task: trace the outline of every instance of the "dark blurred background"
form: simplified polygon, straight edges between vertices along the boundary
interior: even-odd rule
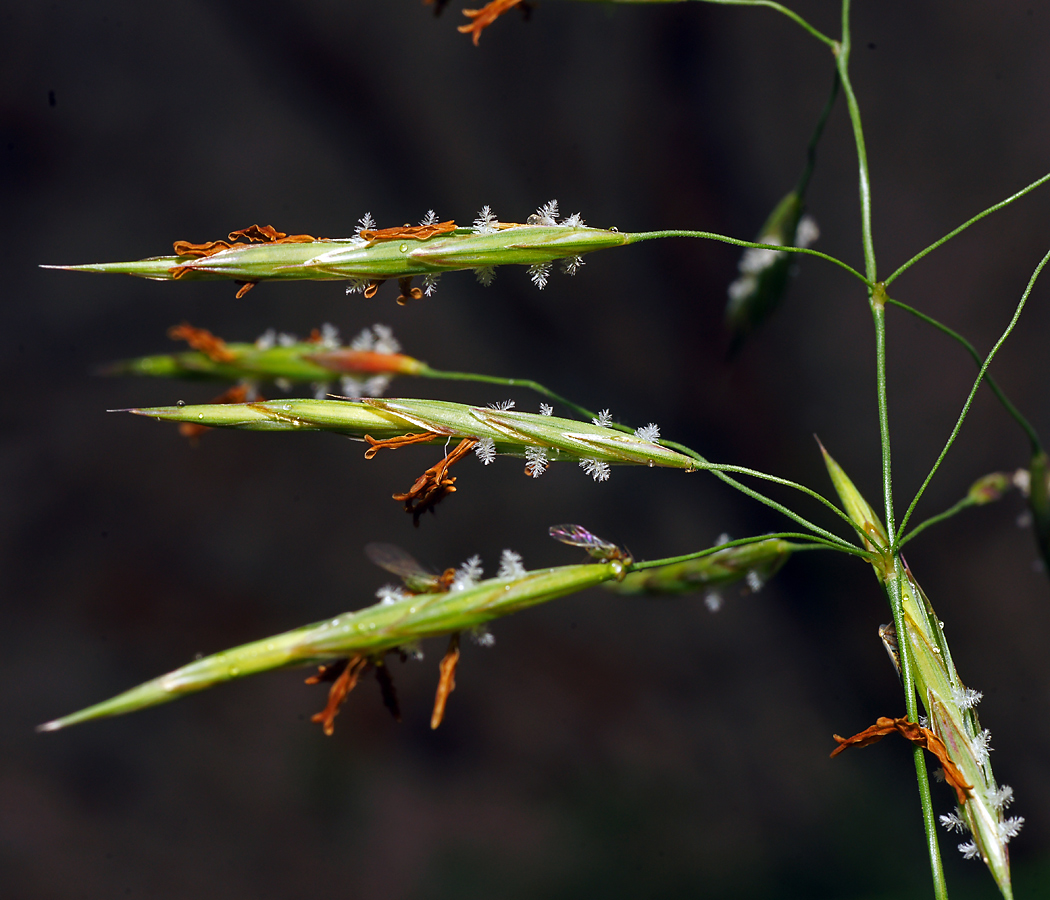
[[[551,197],[592,224],[630,230],[692,226],[749,238],[795,180],[833,72],[827,51],[775,12],[684,3],[648,7],[548,2],[498,21],[475,47],[457,31],[461,2],[437,17],[418,0],[188,3],[6,3],[0,18],[0,203],[3,209],[2,458],[3,723],[0,727],[0,893],[11,898],[547,897],[928,897],[930,884],[909,748],[892,741],[829,761],[832,732],[850,734],[904,706],[875,630],[890,614],[867,567],[823,552],[799,555],[758,595],[728,592],[723,610],[711,615],[700,598],[640,601],[592,591],[496,623],[494,649],[466,648],[444,726],[427,727],[442,644],[428,644],[423,663],[394,664],[405,722],[393,723],[368,677],[343,710],[331,739],[308,721],[325,699],[296,672],[267,674],[132,716],[37,736],[33,727],[213,651],[367,604],[388,577],[362,556],[366,541],[394,541],[439,569],[479,552],[493,572],[502,548],[516,548],[532,568],[580,560],[545,536],[548,524],[578,521],[649,559],[783,527],[781,518],[703,475],[619,467],[600,485],[569,464],[527,480],[517,460],[462,464],[457,493],[417,529],[391,498],[436,458],[416,447],[365,462],[360,446],[330,435],[207,434],[194,448],[171,427],[104,410],[209,399],[218,387],[95,377],[100,363],[173,348],[165,329],[185,319],[233,341],[335,323],[347,338],[375,321],[391,325],[407,351],[437,367],[528,377],[635,426],[651,422],[714,459],[750,465],[831,491],[812,435],[816,433],[874,503],[879,487],[872,325],[861,286],[837,268],[805,258],[777,316],[730,364],[721,315],[739,253],[723,245],[671,240],[593,255],[574,280],[557,274],[541,294],[513,267],[485,290],[468,273],[445,275],[435,298],[398,308],[391,284],[369,302],[333,283],[262,285],[239,301],[229,283],[167,284],[39,270],[37,264],[139,259],[259,221],[292,232],[346,236],[367,210],[384,226],[418,220],[427,210],[468,223],[483,204],[518,222]],[[920,248],[1050,169],[1048,8],[1035,2],[856,4],[853,71],[872,159],[875,241],[884,276]],[[1019,897],[1049,891],[1050,594],[1016,495],[931,530],[909,547],[908,560],[943,618],[961,677],[982,691],[998,780],[1014,786],[1026,828],[1011,846]],[[894,295],[948,321],[986,350],[1000,333],[1048,240],[1046,187],[941,249],[894,285]],[[942,445],[975,373],[957,345],[890,310],[890,396],[898,506],[903,509]],[[823,233],[816,247],[861,267],[855,154],[841,97],[828,126],[808,200]],[[1025,439],[984,391],[919,516],[950,506],[980,474],[1026,464]],[[993,372],[1048,439],[1050,287],[1043,279]],[[496,388],[400,380],[390,393],[537,407],[538,397]],[[997,895],[984,866],[961,861],[948,834],[942,840],[953,898]],[[836,4],[800,1],[796,8],[831,35],[839,31]],[[776,495],[830,526],[824,511],[791,495]],[[939,813],[954,806],[947,788],[934,788]]]

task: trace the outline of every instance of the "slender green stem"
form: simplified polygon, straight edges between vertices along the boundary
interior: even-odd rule
[[[911,502],[901,523],[901,529],[905,526],[918,502],[955,440],[969,411],[972,402],[990,364],[1000,348],[1015,327],[1022,311],[1039,275],[1050,259],[1050,251],[1041,260],[1035,269],[1008,325],[983,362],[976,380],[966,400],[952,432],[932,468]]]
[[[1027,435],[1031,444],[1032,456],[1042,451],[1042,445],[1034,428],[1006,396],[991,375],[986,374],[984,380],[1009,415],[1017,422]],[[982,362],[982,358],[972,344],[965,338],[944,324],[908,305],[886,296],[886,302],[907,312],[936,328],[962,345],[980,368]]]
[[[973,224],[990,214],[999,210],[1025,195],[1050,180],[1050,172],[1011,196],[976,215],[943,237],[926,248],[906,262],[890,275],[884,282],[887,287],[900,275],[914,264],[934,250],[938,248]]]
[[[834,105],[840,86],[840,78],[836,68],[833,79],[831,91],[812,134],[807,149],[807,160],[806,165],[796,185],[795,192],[800,198],[804,195],[815,167],[816,161],[817,148],[824,129]]]
[[[582,417],[590,419],[595,417],[595,413],[559,395],[535,381],[527,379],[508,378],[474,373],[439,371],[426,366],[418,374],[423,377],[447,380],[457,380],[484,383],[498,384],[510,387],[517,387],[529,389],[569,408]],[[625,426],[613,426],[629,432],[633,430]]]
[[[697,452],[686,446],[675,442],[662,440],[661,444],[685,454],[696,460],[704,470],[709,471],[725,483],[763,504],[781,513],[809,530],[848,552],[853,552],[860,549],[842,538],[816,525],[778,502],[743,484],[725,473],[731,471],[749,475],[798,489],[825,504],[841,517],[848,519],[840,510],[816,492],[796,483],[742,467],[720,466],[713,465]]]
[[[834,51],[838,45],[835,41],[818,30],[792,10],[773,0],[700,0],[704,2],[720,5],[731,5],[761,7],[771,8],[783,14],[800,26],[809,34],[827,45]]]
[[[876,335],[876,362],[877,396],[882,464],[882,482],[886,531],[892,548],[894,543],[896,530],[893,506],[891,448],[888,419],[888,400],[886,376],[886,337],[884,295],[881,286],[877,286],[871,300],[871,306]]]
[[[872,286],[876,281],[876,263],[872,237],[870,179],[864,138],[859,108],[848,73],[848,67],[851,48],[851,41],[849,24],[850,0],[842,0],[842,24],[843,34],[836,60],[837,68],[846,99],[853,131],[857,154],[859,173],[859,187],[861,210],[862,239],[867,283]]]
[[[946,510],[925,520],[899,539],[897,544],[898,548],[902,547],[927,528],[951,517],[964,509],[976,505],[976,501],[969,497],[964,497]]]
[[[766,534],[728,541],[704,550],[678,556],[632,563],[631,571],[636,571],[684,562],[708,556],[728,548],[777,539],[785,540],[792,539],[807,540],[807,544],[788,544],[793,553],[809,550],[829,549],[865,557],[874,555],[857,548],[847,551],[839,545],[805,533],[781,532]]]
[[[682,237],[713,240],[741,247],[765,249],[810,255],[826,260],[844,269],[871,289],[874,284],[848,264],[827,254],[808,248],[760,243],[742,240],[711,232],[675,229],[646,232],[637,232],[628,234],[626,243],[631,244],[649,240],[677,237]]]

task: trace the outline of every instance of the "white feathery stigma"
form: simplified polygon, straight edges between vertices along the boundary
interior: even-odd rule
[[[528,218],[528,224],[551,226],[557,225],[557,218],[559,214],[558,203],[556,199],[550,201],[537,209],[536,213]]]
[[[514,409],[516,401],[508,399],[508,400],[491,403],[487,406],[491,409],[498,411],[508,411]]]
[[[423,291],[426,296],[431,296],[436,293],[438,281],[440,277],[440,274],[428,273],[423,280]]]
[[[330,384],[327,382],[314,382],[310,385],[315,400],[323,400],[329,394],[330,388]]]
[[[375,339],[371,328],[364,328],[351,340],[350,349],[357,351],[364,352],[373,351],[375,344]]]
[[[483,569],[479,555],[473,555],[457,569],[452,583],[449,591],[462,591],[473,587],[483,578]]]
[[[359,223],[355,230],[355,237],[360,239],[360,233],[365,230],[374,230],[376,227],[376,223],[369,212],[367,212],[359,219]]]
[[[959,844],[958,849],[965,859],[973,859],[979,855],[979,849],[974,841],[971,841]]]
[[[551,416],[553,412],[553,406],[545,403],[540,403],[540,414],[546,416]]]
[[[255,340],[255,346],[257,350],[269,350],[275,346],[276,338],[276,334],[275,329],[269,328]]]
[[[597,482],[603,482],[608,480],[610,476],[610,467],[606,462],[591,458],[580,459],[579,466]]]
[[[578,212],[565,218],[560,224],[565,227],[584,227],[585,223],[580,213]]]
[[[541,262],[529,266],[528,273],[531,280],[540,290],[544,289],[549,279],[552,267],[551,262]]]
[[[745,579],[749,589],[752,593],[756,593],[760,591],[764,585],[764,581],[758,571],[754,569],[750,569],[746,574]]]
[[[561,262],[561,271],[568,276],[574,276],[582,265],[586,264],[582,256],[576,256],[564,258]]]
[[[379,397],[383,395],[390,383],[391,379],[389,375],[377,375],[366,379],[362,386],[363,396],[368,397]]]
[[[346,294],[348,295],[356,293],[364,293],[370,283],[370,279],[359,277],[351,277],[348,285],[346,288]]]
[[[514,551],[509,549],[504,549],[501,555],[500,566],[496,577],[503,579],[518,578],[522,577],[526,574],[526,570],[523,565],[521,555]]]
[[[375,337],[374,344],[372,349],[377,353],[384,354],[397,354],[401,349],[401,345],[394,336],[391,328],[382,324],[377,323],[373,325],[372,330]]]
[[[497,218],[488,205],[484,205],[475,219],[473,223],[473,232],[478,235],[492,234],[497,232],[499,223]]]
[[[609,427],[612,423],[611,410],[607,408],[600,411],[597,417],[592,417],[592,424],[603,427]]]
[[[341,377],[340,382],[340,391],[342,396],[352,399],[356,399],[365,396],[363,382],[353,376],[346,375]]]
[[[400,601],[407,598],[408,595],[401,587],[389,584],[381,587],[377,590],[375,595],[382,605],[389,605]]]
[[[989,729],[985,729],[971,739],[973,753],[978,765],[983,766],[988,759],[989,753],[994,749],[990,746],[991,734]]]
[[[473,448],[476,455],[481,462],[487,466],[492,463],[497,454],[494,439],[486,437],[480,440]]]
[[[968,826],[964,820],[957,814],[958,810],[956,812],[940,815],[939,818],[940,823],[945,829],[962,834],[969,830]]]
[[[1023,817],[1013,816],[1000,823],[997,824],[998,836],[1003,843],[1007,843],[1018,834],[1025,820]]]
[[[654,443],[660,438],[660,430],[658,425],[654,423],[650,423],[647,425],[636,429],[634,433],[637,438],[647,442]]]
[[[718,612],[721,608],[723,604],[723,597],[718,593],[713,591],[707,593],[704,598],[704,603],[709,612],[714,613]]]
[[[807,248],[820,237],[820,229],[815,219],[811,216],[807,214],[802,217],[797,225],[794,240],[794,246],[802,248]]]
[[[533,478],[537,478],[544,474],[549,463],[546,451],[543,447],[531,446],[525,449],[526,463],[525,468],[527,473]]]
[[[483,625],[479,625],[471,629],[469,633],[472,643],[480,647],[487,648],[494,646],[495,642],[495,636]]]
[[[491,285],[496,276],[494,266],[484,266],[473,269],[477,281],[483,286],[487,287]]]
[[[426,226],[433,225],[438,223],[438,217],[433,209],[430,209],[420,221],[420,226]]]
[[[1014,796],[1014,790],[1008,785],[1002,785],[993,791],[989,790],[986,795],[987,800],[990,805],[997,810],[1006,808],[1013,802]]]
[[[959,707],[964,710],[970,709],[977,705],[983,697],[983,693],[970,688],[965,688],[957,686],[952,686],[951,691],[952,698]]]
[[[339,330],[335,325],[326,322],[322,324],[321,331],[321,337],[318,346],[324,349],[336,349],[340,346],[341,340]]]

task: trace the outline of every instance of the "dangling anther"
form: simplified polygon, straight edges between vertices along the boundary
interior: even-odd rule
[[[425,443],[441,436],[434,432],[424,432],[422,433],[409,433],[391,438],[378,440],[373,438],[369,435],[364,435],[364,440],[372,446],[365,453],[365,459],[372,459],[380,449],[396,449],[400,447],[418,443]]]
[[[374,298],[379,288],[385,281],[385,279],[371,280],[364,290],[363,295],[366,299],[370,299]]]
[[[235,281],[235,284],[239,284],[241,286],[235,295],[235,299],[241,299],[258,283],[249,281],[245,282]]]
[[[962,772],[950,757],[946,746],[940,738],[930,730],[910,721],[905,717],[895,718],[879,717],[874,725],[846,739],[836,734],[832,736],[839,745],[829,756],[834,757],[851,746],[864,747],[881,740],[886,735],[896,733],[930,752],[940,761],[944,772],[945,781],[955,789],[960,807],[968,800],[968,792],[974,788],[966,780]]]
[[[451,638],[448,649],[439,665],[440,676],[435,698],[431,721],[431,728],[436,729],[442,722],[448,697],[455,688],[455,682],[454,677],[460,654],[459,647],[459,633],[454,633]]]
[[[200,351],[211,361],[223,363],[232,361],[236,359],[236,355],[229,350],[226,343],[206,329],[195,327],[184,321],[181,325],[169,327],[168,336],[173,340],[185,340],[192,349]]]
[[[311,717],[311,722],[321,723],[325,734],[330,737],[334,730],[334,720],[347,696],[354,689],[361,674],[367,665],[367,661],[364,656],[358,654],[351,658],[347,663],[345,668],[332,684],[325,709]],[[318,675],[308,679],[306,683],[317,683],[323,680],[328,667],[322,667],[322,671]]]
[[[405,511],[413,515],[413,524],[418,527],[420,516],[428,510],[433,511],[435,506],[447,495],[456,491],[455,484],[456,478],[447,475],[449,467],[459,460],[479,442],[474,438],[463,438],[457,446],[439,462],[424,472],[415,482],[408,493],[392,495],[393,499],[404,504]]]
[[[389,710],[396,721],[401,722],[401,714],[397,695],[389,669],[382,659],[375,659],[374,664],[376,676],[380,687],[383,704]]]
[[[406,305],[411,300],[418,300],[422,298],[423,294],[422,290],[418,287],[412,287],[413,276],[398,278],[400,293],[397,299],[397,303],[402,306]]]

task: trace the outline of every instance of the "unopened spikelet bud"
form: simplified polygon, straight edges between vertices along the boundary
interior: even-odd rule
[[[778,305],[787,287],[792,264],[791,253],[771,249],[749,248],[743,252],[738,265],[740,276],[729,285],[725,319],[732,338],[732,351],[736,351],[744,339],[758,329]],[[806,247],[820,235],[815,223],[810,217],[803,217],[803,201],[793,190],[780,201],[760,230],[755,242],[783,246]]]
[[[380,324],[365,329],[346,346],[341,344],[337,328],[327,323],[304,339],[270,329],[252,343],[227,343],[204,329],[183,325],[170,331],[172,338],[188,341],[193,349],[182,353],[148,356],[115,363],[102,370],[107,374],[125,374],[198,380],[271,381],[286,389],[295,384],[325,385],[336,378],[349,379],[343,385],[345,393],[355,396],[378,396],[391,377],[398,375],[423,375],[427,370],[425,363],[399,352],[401,348],[389,328]]]
[[[753,592],[776,573],[791,556],[793,548],[788,542],[780,539],[768,539],[719,550],[695,559],[628,573],[623,581],[606,585],[610,590],[629,595],[677,595],[702,592],[714,592],[715,588],[745,581]]]
[[[982,477],[972,484],[966,496],[976,505],[984,505],[999,500],[1007,490],[1013,487],[1013,478],[1011,473],[995,472]]]

